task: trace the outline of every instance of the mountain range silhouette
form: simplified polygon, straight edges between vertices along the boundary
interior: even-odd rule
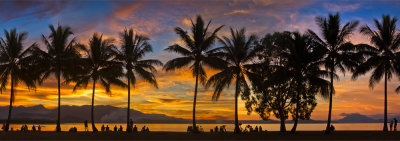
[[[38,105],[27,107],[22,106],[14,107],[16,111],[12,113],[12,117],[15,117],[15,122],[46,122],[51,123],[56,121],[57,109],[46,108],[42,105]],[[94,113],[96,122],[111,123],[121,123],[125,122],[126,118],[126,108],[123,108],[106,105],[98,105],[94,107],[96,109]],[[191,123],[191,119],[186,119],[173,117],[162,114],[150,114],[131,109],[131,116],[135,123],[173,123],[177,124],[184,123]],[[90,116],[90,105],[77,106],[73,106],[63,105],[61,118],[64,123],[79,123],[85,120],[89,120]],[[383,121],[383,119],[378,119],[375,117],[381,117],[381,115],[374,115],[370,116],[364,115],[357,113],[342,113],[343,118],[333,121],[335,123],[379,123]],[[270,120],[266,121],[260,120],[244,120],[240,122],[247,124],[266,123],[280,123],[276,120]],[[213,124],[215,123],[226,124],[233,123],[233,120],[199,120],[199,123],[209,123]],[[305,120],[301,123],[323,123],[326,121],[318,120]],[[8,109],[8,106],[0,106],[0,113],[7,113]],[[7,114],[0,114],[0,120],[4,120],[7,118]],[[400,117],[400,115],[390,115],[389,119],[396,117]],[[288,124],[292,122],[291,120],[288,120]]]

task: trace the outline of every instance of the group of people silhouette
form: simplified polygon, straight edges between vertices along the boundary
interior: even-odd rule
[[[240,130],[245,133],[250,132],[263,132],[262,126],[255,126],[255,127],[254,129],[251,125],[247,125],[244,129],[240,127]],[[226,130],[226,125],[221,125],[223,126],[215,126],[215,128],[211,128],[210,131],[211,132],[220,133],[224,133],[228,132]],[[190,132],[192,130],[192,126],[189,126],[188,128],[188,132]],[[202,130],[203,129],[199,130],[202,131]]]
[[[254,130],[253,127],[251,125],[247,125],[245,129],[243,130],[242,131],[246,133],[247,132],[263,132],[262,126],[255,126]]]
[[[194,130],[195,129],[191,126],[188,126],[187,131],[187,133],[192,133]],[[204,132],[203,128],[201,127],[203,126],[196,126],[196,131],[200,132]]]
[[[390,121],[390,131],[398,131],[397,130],[397,120],[395,117],[394,119]],[[392,130],[392,129],[393,129],[394,130]]]
[[[69,130],[69,132],[77,132],[77,128],[75,127],[71,127]]]
[[[136,125],[133,125],[133,121],[131,118],[128,126],[127,129],[127,131],[136,132],[138,132],[138,129]],[[101,132],[108,132],[112,130],[110,128],[107,124],[105,127],[104,123],[101,127]],[[122,124],[121,126],[120,124],[119,129],[116,124],[113,129],[114,132],[122,132],[123,130]],[[141,132],[150,132],[149,127],[143,126],[141,130]],[[86,120],[84,121],[85,131],[89,131],[88,126],[88,121]]]
[[[39,126],[32,125],[32,126],[31,130],[29,130],[28,126],[25,124],[26,125],[22,125],[20,129],[20,130],[17,129],[17,131],[21,131],[23,132],[27,131],[31,131],[36,132],[36,131],[40,132],[42,130],[42,126],[38,125]],[[4,122],[1,129],[4,130],[5,130],[6,125],[5,124]],[[14,131],[14,128],[11,128],[10,131]]]
[[[220,126],[219,129],[217,125],[214,129],[215,130],[211,129],[210,128],[210,132],[213,132],[218,133],[218,132],[222,133],[226,133],[226,127],[227,126],[224,125]]]

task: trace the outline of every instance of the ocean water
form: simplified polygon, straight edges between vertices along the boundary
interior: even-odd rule
[[[149,131],[156,131],[177,132],[186,132],[188,126],[191,126],[191,124],[135,124],[138,128],[139,132],[143,126],[149,127]],[[334,123],[335,129],[338,130],[382,130],[384,124],[380,123]],[[325,129],[327,123],[303,123],[298,125],[297,131],[321,131]],[[242,128],[244,128],[248,125],[255,127],[256,126],[262,126],[262,130],[275,131],[279,131],[280,127],[280,124],[242,124]],[[201,126],[205,132],[209,132],[210,130],[215,128],[215,126],[220,126],[225,125],[227,131],[233,131],[235,125],[231,124],[198,124],[198,126]],[[84,131],[84,123],[65,123],[61,125],[62,131],[68,131],[71,127],[76,127],[78,131]],[[115,125],[119,128],[121,124],[125,131],[126,123],[96,123],[96,128],[100,131],[102,125],[107,126],[113,131]],[[42,131],[55,131],[56,124],[40,124]],[[15,131],[20,129],[23,124],[11,124],[11,128]],[[292,128],[293,124],[285,124],[288,131]],[[33,124],[27,124],[30,131],[32,128]],[[89,130],[91,131],[91,125],[92,124],[88,123]],[[38,126],[38,123],[33,125]]]

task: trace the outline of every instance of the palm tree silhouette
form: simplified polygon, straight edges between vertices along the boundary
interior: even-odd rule
[[[392,18],[390,15],[382,15],[382,21],[378,21],[377,19],[374,19],[375,26],[378,30],[376,31],[372,30],[368,25],[362,26],[360,32],[361,33],[370,37],[370,41],[373,46],[370,46],[364,53],[370,57],[366,61],[359,65],[353,74],[353,78],[355,79],[373,69],[369,82],[369,87],[373,88],[376,83],[378,83],[384,76],[384,124],[383,131],[386,132],[388,131],[387,124],[387,81],[392,78],[392,73],[400,74],[400,66],[399,68],[400,60],[398,59],[400,56],[400,52],[398,51],[400,44],[400,33],[396,32],[396,23],[398,19],[395,17]],[[396,89],[397,93],[400,89],[398,88]]]
[[[165,50],[169,52],[174,52],[179,54],[183,56],[170,60],[165,64],[164,68],[166,71],[170,71],[190,65],[190,68],[193,74],[196,79],[195,84],[194,96],[193,107],[193,132],[197,132],[195,115],[198,84],[199,79],[202,84],[204,84],[207,78],[205,70],[203,69],[203,65],[209,66],[215,68],[222,68],[220,58],[216,57],[215,50],[212,50],[212,46],[217,38],[217,32],[224,26],[220,26],[210,33],[208,29],[211,22],[210,20],[206,26],[201,16],[199,15],[196,20],[196,24],[191,21],[192,25],[191,30],[192,34],[191,36],[185,31],[181,27],[176,27],[175,31],[184,42],[185,46],[184,47],[178,44],[175,44],[168,47]]]
[[[251,35],[246,37],[245,29],[243,28],[239,30],[234,30],[230,27],[231,37],[224,36],[218,39],[223,46],[215,49],[219,56],[224,60],[226,60],[227,65],[226,66],[221,72],[217,73],[209,78],[208,82],[206,83],[206,87],[215,87],[215,90],[213,94],[213,100],[218,100],[223,89],[230,86],[230,85],[234,80],[236,81],[235,98],[235,126],[234,133],[240,133],[241,131],[239,127],[238,116],[238,96],[247,97],[250,95],[250,88],[246,81],[246,76],[249,72],[248,71],[248,67],[253,59],[257,58],[257,53],[254,44],[256,40],[256,35]],[[226,62],[222,61],[220,62]]]
[[[69,78],[72,73],[76,73],[77,67],[76,62],[80,59],[79,47],[75,42],[75,38],[72,38],[68,43],[68,40],[73,33],[69,26],[63,26],[58,25],[56,29],[53,25],[49,25],[51,32],[49,36],[47,37],[43,35],[42,36],[43,41],[48,51],[44,51],[39,49],[35,50],[35,55],[40,57],[40,70],[42,74],[41,82],[46,79],[53,74],[54,74],[57,80],[58,88],[58,114],[56,130],[57,132],[61,131],[60,121],[61,113],[60,115],[61,109],[61,77],[65,79]]]
[[[120,86],[126,86],[119,78],[123,76],[122,63],[113,60],[115,55],[113,55],[113,50],[114,46],[113,44],[114,40],[110,39],[103,40],[101,35],[94,33],[92,37],[89,41],[89,48],[88,48],[81,44],[81,49],[86,52],[87,58],[82,58],[81,63],[82,71],[78,72],[65,82],[75,82],[74,91],[79,87],[86,87],[91,80],[93,83],[92,95],[91,108],[91,119],[93,132],[98,132],[97,128],[95,127],[94,116],[94,106],[95,86],[98,81],[104,86],[107,93],[110,93],[110,85],[113,84]]]
[[[23,43],[27,36],[26,32],[17,33],[15,28],[8,31],[4,30],[5,39],[0,38],[0,63],[1,61],[0,70],[0,91],[5,90],[9,80],[10,80],[10,103],[8,117],[4,131],[8,131],[11,118],[12,106],[13,102],[15,101],[14,86],[16,86],[20,83],[24,83],[29,89],[36,89],[36,83],[39,78],[37,74],[33,73],[35,69],[36,65],[34,60],[36,56],[32,56],[32,52],[34,48],[38,48],[38,45],[35,43],[25,49],[24,48]]]
[[[301,119],[308,119],[307,114],[301,113],[303,114],[299,115],[299,111],[310,111],[307,109],[307,105],[312,105],[313,102],[307,104],[307,98],[310,94],[313,97],[318,93],[325,97],[328,97],[329,86],[329,82],[322,78],[327,76],[328,72],[320,69],[320,67],[323,62],[324,57],[327,50],[324,46],[315,46],[309,35],[307,34],[302,35],[298,32],[284,32],[280,38],[281,42],[284,41],[279,46],[283,48],[279,54],[283,66],[275,67],[280,75],[275,76],[282,77],[289,77],[283,80],[293,80],[295,84],[295,90],[294,95],[292,99],[296,105],[293,116],[294,122],[291,132],[295,133],[300,116],[301,116]]]
[[[327,122],[326,133],[330,133],[329,127],[330,128],[332,108],[332,98],[334,93],[334,89],[333,80],[335,76],[338,80],[336,73],[336,69],[338,69],[345,74],[346,69],[353,70],[353,67],[356,66],[359,61],[360,57],[354,57],[354,49],[353,45],[349,42],[347,42],[348,37],[350,36],[357,26],[359,22],[355,21],[347,22],[343,27],[341,24],[339,13],[334,14],[329,14],[328,18],[322,17],[316,17],[316,23],[320,28],[323,39],[319,38],[317,34],[310,30],[308,32],[312,38],[316,41],[317,45],[325,47],[327,50],[327,54],[324,63],[325,67],[329,72],[330,82],[329,107],[328,121]]]
[[[122,62],[124,67],[126,71],[125,77],[127,78],[128,96],[127,119],[127,132],[130,132],[129,124],[130,116],[130,95],[131,95],[130,91],[131,85],[135,88],[136,81],[137,79],[135,75],[136,74],[146,81],[153,85],[154,87],[158,88],[157,82],[154,73],[157,73],[155,66],[161,66],[163,65],[161,61],[154,59],[143,59],[147,53],[152,52],[152,47],[149,42],[149,38],[138,34],[134,34],[133,29],[128,29],[130,30],[125,29],[123,33],[120,34],[122,43],[121,50],[114,49],[114,52],[118,61]]]

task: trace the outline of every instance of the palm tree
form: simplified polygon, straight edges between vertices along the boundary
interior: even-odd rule
[[[37,75],[32,72],[35,68],[34,62],[35,56],[32,56],[32,51],[34,48],[38,48],[38,45],[35,43],[25,49],[24,48],[23,44],[27,36],[26,32],[17,33],[15,28],[9,31],[4,30],[5,39],[1,38],[0,39],[0,90],[1,92],[6,89],[6,85],[8,84],[8,80],[10,80],[10,103],[8,116],[6,125],[4,130],[8,132],[11,118],[12,106],[13,102],[15,101],[14,86],[16,86],[20,83],[24,83],[29,89],[36,88],[36,83],[38,79]]]
[[[215,87],[215,90],[213,94],[213,100],[218,100],[223,89],[230,86],[231,82],[236,80],[235,99],[235,126],[234,133],[241,133],[239,126],[238,117],[238,98],[241,94],[242,97],[248,97],[250,94],[250,90],[249,86],[246,81],[246,75],[249,73],[247,67],[251,65],[251,61],[257,57],[257,53],[254,44],[256,40],[256,36],[254,35],[246,36],[245,29],[243,28],[239,30],[234,30],[230,27],[231,37],[224,36],[221,38],[219,38],[219,41],[223,46],[214,50],[219,50],[219,56],[224,60],[226,60],[227,65],[221,72],[217,73],[209,78],[208,82],[206,83],[206,87]]]
[[[327,54],[325,58],[325,67],[329,72],[330,82],[329,107],[328,121],[327,122],[326,133],[330,133],[329,127],[330,128],[332,108],[332,97],[334,93],[334,85],[333,81],[334,77],[338,78],[336,75],[336,69],[338,69],[345,74],[346,69],[349,70],[353,70],[353,67],[357,65],[360,60],[360,57],[355,57],[354,46],[349,42],[347,40],[357,26],[359,22],[355,21],[347,22],[343,27],[341,24],[340,17],[338,13],[334,14],[329,14],[328,18],[322,17],[316,17],[316,23],[320,28],[323,39],[319,38],[317,34],[310,30],[308,32],[311,38],[313,38],[319,46],[324,46],[327,50]]]
[[[42,74],[41,82],[46,79],[53,74],[54,74],[57,80],[58,88],[58,114],[56,130],[57,132],[61,131],[60,123],[61,101],[61,76],[65,79],[69,78],[72,73],[76,73],[77,69],[77,65],[74,64],[80,59],[79,47],[75,42],[75,38],[73,38],[69,41],[68,41],[70,37],[73,33],[69,26],[63,26],[58,25],[57,29],[53,25],[49,25],[51,32],[48,37],[42,35],[42,38],[47,49],[47,52],[39,49],[35,50],[36,56],[40,56],[40,70]]]
[[[116,59],[123,63],[123,66],[126,71],[125,76],[127,78],[128,96],[127,119],[127,132],[130,132],[130,122],[129,124],[130,116],[130,97],[131,93],[130,90],[131,86],[135,87],[137,77],[135,74],[139,76],[145,81],[149,82],[151,84],[155,87],[158,88],[157,82],[154,73],[157,73],[155,66],[161,66],[163,65],[161,61],[154,59],[143,59],[147,53],[152,52],[152,47],[149,42],[149,38],[142,35],[136,34],[133,33],[133,29],[128,29],[130,30],[125,29],[121,35],[122,46],[120,50],[113,50],[116,55]]]
[[[284,32],[282,38],[284,38],[282,43],[279,45],[284,49],[281,49],[281,53],[279,55],[284,65],[277,67],[278,73],[282,72],[283,75],[279,75],[279,77],[287,77],[293,80],[296,86],[295,87],[296,91],[292,99],[296,105],[293,116],[294,120],[294,124],[291,131],[294,134],[296,130],[299,118],[303,119],[307,119],[310,117],[304,117],[311,114],[304,114],[313,111],[305,110],[307,106],[314,102],[307,103],[307,98],[309,94],[313,97],[318,93],[325,97],[327,97],[329,89],[329,82],[322,78],[328,75],[328,72],[320,69],[321,64],[323,64],[323,58],[327,50],[324,46],[320,46],[314,45],[313,40],[311,40],[309,35],[306,34],[302,35],[297,32]],[[300,111],[305,112],[300,114]]]
[[[91,119],[93,132],[98,132],[97,128],[95,127],[94,116],[94,102],[95,90],[96,82],[100,82],[104,86],[107,93],[110,93],[110,85],[115,84],[121,86],[125,86],[125,84],[118,78],[123,76],[122,63],[112,60],[114,57],[112,48],[114,48],[113,41],[115,40],[109,39],[103,40],[101,35],[94,33],[92,37],[89,41],[89,49],[83,45],[82,46],[83,51],[86,52],[87,58],[82,58],[82,71],[73,76],[65,82],[75,82],[74,91],[79,87],[86,87],[91,80],[93,82],[91,110]]]
[[[178,44],[175,44],[168,47],[165,50],[169,52],[174,52],[179,54],[183,56],[171,60],[166,63],[164,67],[165,71],[171,71],[186,66],[190,66],[194,78],[196,78],[195,83],[194,97],[193,106],[193,132],[197,132],[195,115],[198,84],[199,79],[202,84],[204,84],[207,78],[205,70],[203,69],[203,65],[205,65],[214,68],[221,68],[221,59],[217,58],[214,50],[212,50],[212,46],[217,38],[217,32],[224,26],[220,26],[210,33],[208,29],[211,22],[210,20],[206,26],[201,16],[197,16],[196,23],[192,22],[192,26],[191,30],[192,34],[191,36],[185,31],[181,27],[176,27],[175,30],[176,34],[178,34],[181,40],[185,42],[185,47]]]
[[[392,77],[392,73],[399,75],[400,73],[400,68],[399,66],[400,62],[399,58],[400,56],[400,52],[398,51],[400,44],[400,33],[396,31],[396,23],[398,19],[395,17],[392,18],[390,15],[382,15],[382,21],[378,21],[377,19],[374,19],[375,26],[377,29],[377,31],[372,30],[368,25],[362,26],[360,32],[361,33],[368,36],[373,46],[364,52],[370,57],[366,61],[359,65],[353,74],[353,78],[355,79],[373,69],[369,82],[369,87],[373,88],[376,83],[378,83],[384,76],[384,124],[383,131],[386,132],[388,131],[387,124],[387,83]],[[400,90],[398,87],[396,91]]]

